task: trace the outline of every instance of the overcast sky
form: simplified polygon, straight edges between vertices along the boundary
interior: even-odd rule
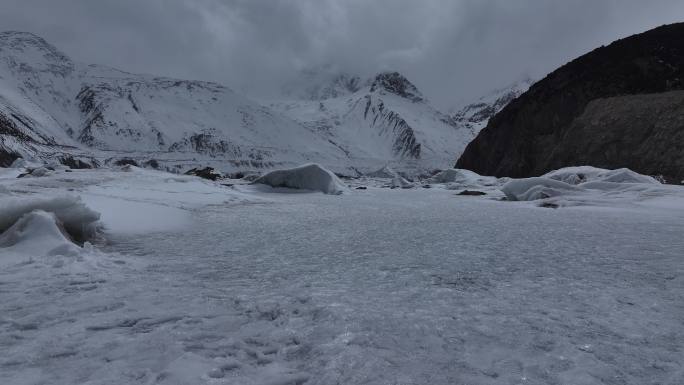
[[[292,78],[302,69],[323,66],[366,75],[382,70],[397,70],[403,73],[440,107],[458,104],[527,75],[539,78],[573,58],[603,44],[660,25],[684,20],[684,0],[274,0],[0,0],[0,29],[28,31],[40,35],[78,61],[108,65],[130,71],[221,82],[239,91],[262,95]]]

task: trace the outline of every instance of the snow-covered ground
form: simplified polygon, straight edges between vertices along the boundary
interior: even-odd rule
[[[216,183],[195,178],[131,168],[124,170],[51,171],[46,176],[17,178],[18,169],[0,169],[0,214],[35,201],[48,211],[59,197],[72,214],[81,205],[101,214],[102,235],[69,252],[16,249],[28,239],[21,229],[46,228],[53,242],[65,242],[53,217],[38,210],[6,245],[0,238],[0,359],[0,384],[589,384],[683,384],[684,367],[684,190],[673,186],[620,190],[619,200],[609,203],[610,193],[583,191],[581,204],[542,209],[537,201],[502,201],[501,183],[457,171],[439,176],[446,184],[390,189],[391,179],[368,178],[352,181],[349,192],[341,195],[266,189],[227,181]],[[483,196],[457,196],[466,187],[489,193]]]

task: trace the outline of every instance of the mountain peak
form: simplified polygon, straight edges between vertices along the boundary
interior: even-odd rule
[[[376,76],[371,85],[371,93],[381,89],[399,96],[410,100],[414,102],[419,102],[424,100],[423,96],[413,84],[405,77],[398,72],[384,72],[377,75]]]
[[[0,52],[9,68],[15,71],[22,72],[50,72],[63,75],[70,73],[74,69],[74,65],[70,58],[42,38],[34,34],[28,32],[12,31],[0,32]]]

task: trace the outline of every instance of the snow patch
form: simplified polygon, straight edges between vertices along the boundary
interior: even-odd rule
[[[108,196],[84,194],[83,197],[89,206],[93,207],[102,213],[102,222],[107,233],[118,234],[134,234],[181,230],[187,226],[192,220],[190,211],[167,205],[150,202],[125,199],[115,196]]]
[[[253,182],[255,184],[264,184],[273,187],[281,187],[317,191],[327,194],[338,195],[348,190],[340,179],[330,171],[317,164],[307,164],[296,168],[272,171],[262,176]]]

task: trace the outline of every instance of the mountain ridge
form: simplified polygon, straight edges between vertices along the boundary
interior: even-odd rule
[[[600,47],[564,65],[532,86],[529,91],[513,101],[491,120],[474,141],[469,144],[455,165],[486,175],[517,177],[537,176],[554,169],[581,164],[604,168],[629,168],[642,174],[661,175],[668,181],[678,182],[684,179],[684,137],[680,111],[658,103],[658,94],[671,91],[684,90],[684,22],[663,26],[616,41],[609,45]],[[665,108],[668,112],[667,118],[660,117],[658,126],[652,121],[636,119],[630,124],[623,124],[619,113],[633,113],[619,109],[615,98],[630,96],[640,96],[642,103],[636,105],[642,115],[658,116],[657,111]],[[592,121],[583,115],[592,102],[612,106],[613,114],[601,114],[592,109],[591,116],[601,121]],[[609,124],[613,119],[622,123],[617,125]],[[578,132],[593,133],[578,137]],[[670,104],[671,98],[659,99]],[[598,102],[610,98],[612,102]]]

